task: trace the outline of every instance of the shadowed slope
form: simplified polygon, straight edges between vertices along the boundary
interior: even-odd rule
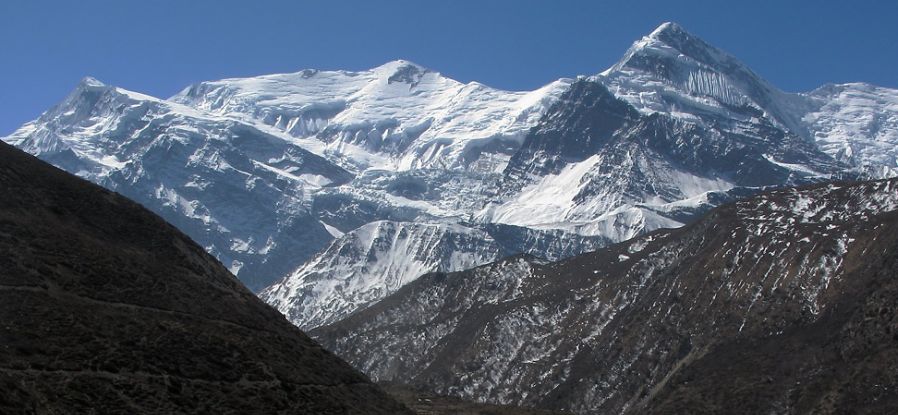
[[[52,167],[5,144],[0,144],[0,367],[0,413],[249,413],[404,413],[404,409],[340,359],[327,352],[250,293],[225,268],[184,235],[136,203]]]

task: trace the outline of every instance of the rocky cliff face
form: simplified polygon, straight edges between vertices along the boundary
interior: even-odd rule
[[[322,348],[253,295],[218,262],[179,231],[131,200],[72,176],[0,142],[0,270],[0,413],[132,413],[136,414],[285,412],[311,414],[409,413],[350,366]]]
[[[898,404],[895,392],[894,301],[887,300],[894,287],[895,254],[898,244],[898,180],[833,184],[769,192],[713,210],[703,219],[682,229],[661,231],[553,264],[520,255],[468,271],[425,275],[377,304],[342,321],[313,331],[324,344],[376,379],[404,382],[461,397],[586,413],[713,411],[831,413],[858,410],[857,402],[871,402],[870,413],[893,410]]]

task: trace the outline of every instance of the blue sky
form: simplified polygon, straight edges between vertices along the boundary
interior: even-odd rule
[[[441,1],[337,1],[87,0],[79,1],[0,0],[0,136],[8,133],[62,99],[85,74],[110,84],[165,98],[196,81],[294,71],[306,68],[362,70],[399,58],[408,59],[462,81],[474,80],[504,89],[532,89],[558,78],[597,73],[614,63],[631,43],[664,21],[676,21],[691,32],[737,56],[771,82],[788,91],[806,91],[827,82],[861,81],[898,88],[898,1],[882,1],[623,1],[451,0]]]

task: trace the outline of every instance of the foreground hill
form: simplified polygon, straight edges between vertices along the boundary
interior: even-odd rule
[[[580,413],[895,413],[898,409],[898,320],[895,300],[898,295],[898,179],[850,184],[834,184],[770,192],[719,208],[692,225],[675,230],[664,230],[553,264],[522,255],[463,272],[426,274],[373,306],[342,321],[311,332],[327,346],[377,380],[402,382],[440,393],[498,403],[570,410]]]
[[[180,232],[135,203],[50,166],[0,142],[0,336],[0,413],[210,413],[391,414],[408,412],[352,368],[321,347],[254,296],[217,261]]]

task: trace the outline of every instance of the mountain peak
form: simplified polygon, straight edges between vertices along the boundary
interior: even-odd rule
[[[400,59],[390,61],[372,69],[375,72],[390,73],[390,74],[403,71],[425,72],[430,71],[428,68],[408,60]]]
[[[111,87],[95,78],[90,76],[85,76],[80,80],[75,89],[75,93],[81,93],[85,91],[89,91],[104,90]]]
[[[377,68],[395,68],[411,66],[420,69],[425,70],[426,68],[414,62],[408,60],[402,59],[397,59],[385,63]]]
[[[85,76],[69,94],[65,100],[56,106],[54,110],[50,111],[41,117],[51,117],[51,118],[65,115],[72,116],[76,114],[83,116],[87,114],[99,101],[102,95],[115,88],[107,85],[93,77]]]
[[[730,57],[726,53],[711,45],[700,38],[687,31],[681,26],[672,22],[666,22],[661,25],[645,38],[662,43],[672,48],[689,57],[709,64]]]
[[[79,85],[79,86],[92,87],[105,87],[106,85],[102,82],[95,78],[90,76],[86,76],[80,80]]]
[[[151,101],[156,102],[161,101],[154,97],[128,90],[104,83],[91,76],[86,76],[80,80],[78,84],[61,105],[82,107],[86,105],[89,107],[96,105],[101,96],[108,93],[112,94],[119,99],[137,101]]]
[[[651,50],[658,52],[669,48],[681,54],[704,63],[712,65],[717,61],[728,56],[723,52],[696,36],[688,32],[681,26],[672,22],[664,22],[648,35],[635,42],[631,48],[631,52]],[[628,56],[632,55],[628,52]]]
[[[614,73],[636,71],[650,74],[670,82],[688,84],[690,77],[704,76],[708,73],[717,73],[712,76],[739,78],[738,84],[751,84],[751,88],[773,89],[769,85],[735,57],[692,34],[676,23],[666,21],[649,34],[634,42],[619,62],[600,75],[612,77]]]
[[[732,55],[706,42],[675,23],[665,22],[649,34],[634,42],[620,61],[599,75],[611,90],[642,111],[671,113],[681,111],[688,106],[705,114],[710,102],[717,113],[732,115],[729,111],[755,111],[760,110],[774,123],[796,134],[806,136],[806,128],[794,109],[799,108],[802,104],[769,83]],[[653,91],[652,99],[646,99],[648,91]]]
[[[407,60],[400,59],[388,62],[372,70],[381,78],[387,78],[389,83],[400,82],[416,85],[421,79],[423,75],[432,71],[422,66]]]
[[[648,35],[649,38],[659,38],[665,36],[675,35],[680,34],[689,34],[681,26],[676,23],[672,22],[664,22],[658,26],[655,30]]]

